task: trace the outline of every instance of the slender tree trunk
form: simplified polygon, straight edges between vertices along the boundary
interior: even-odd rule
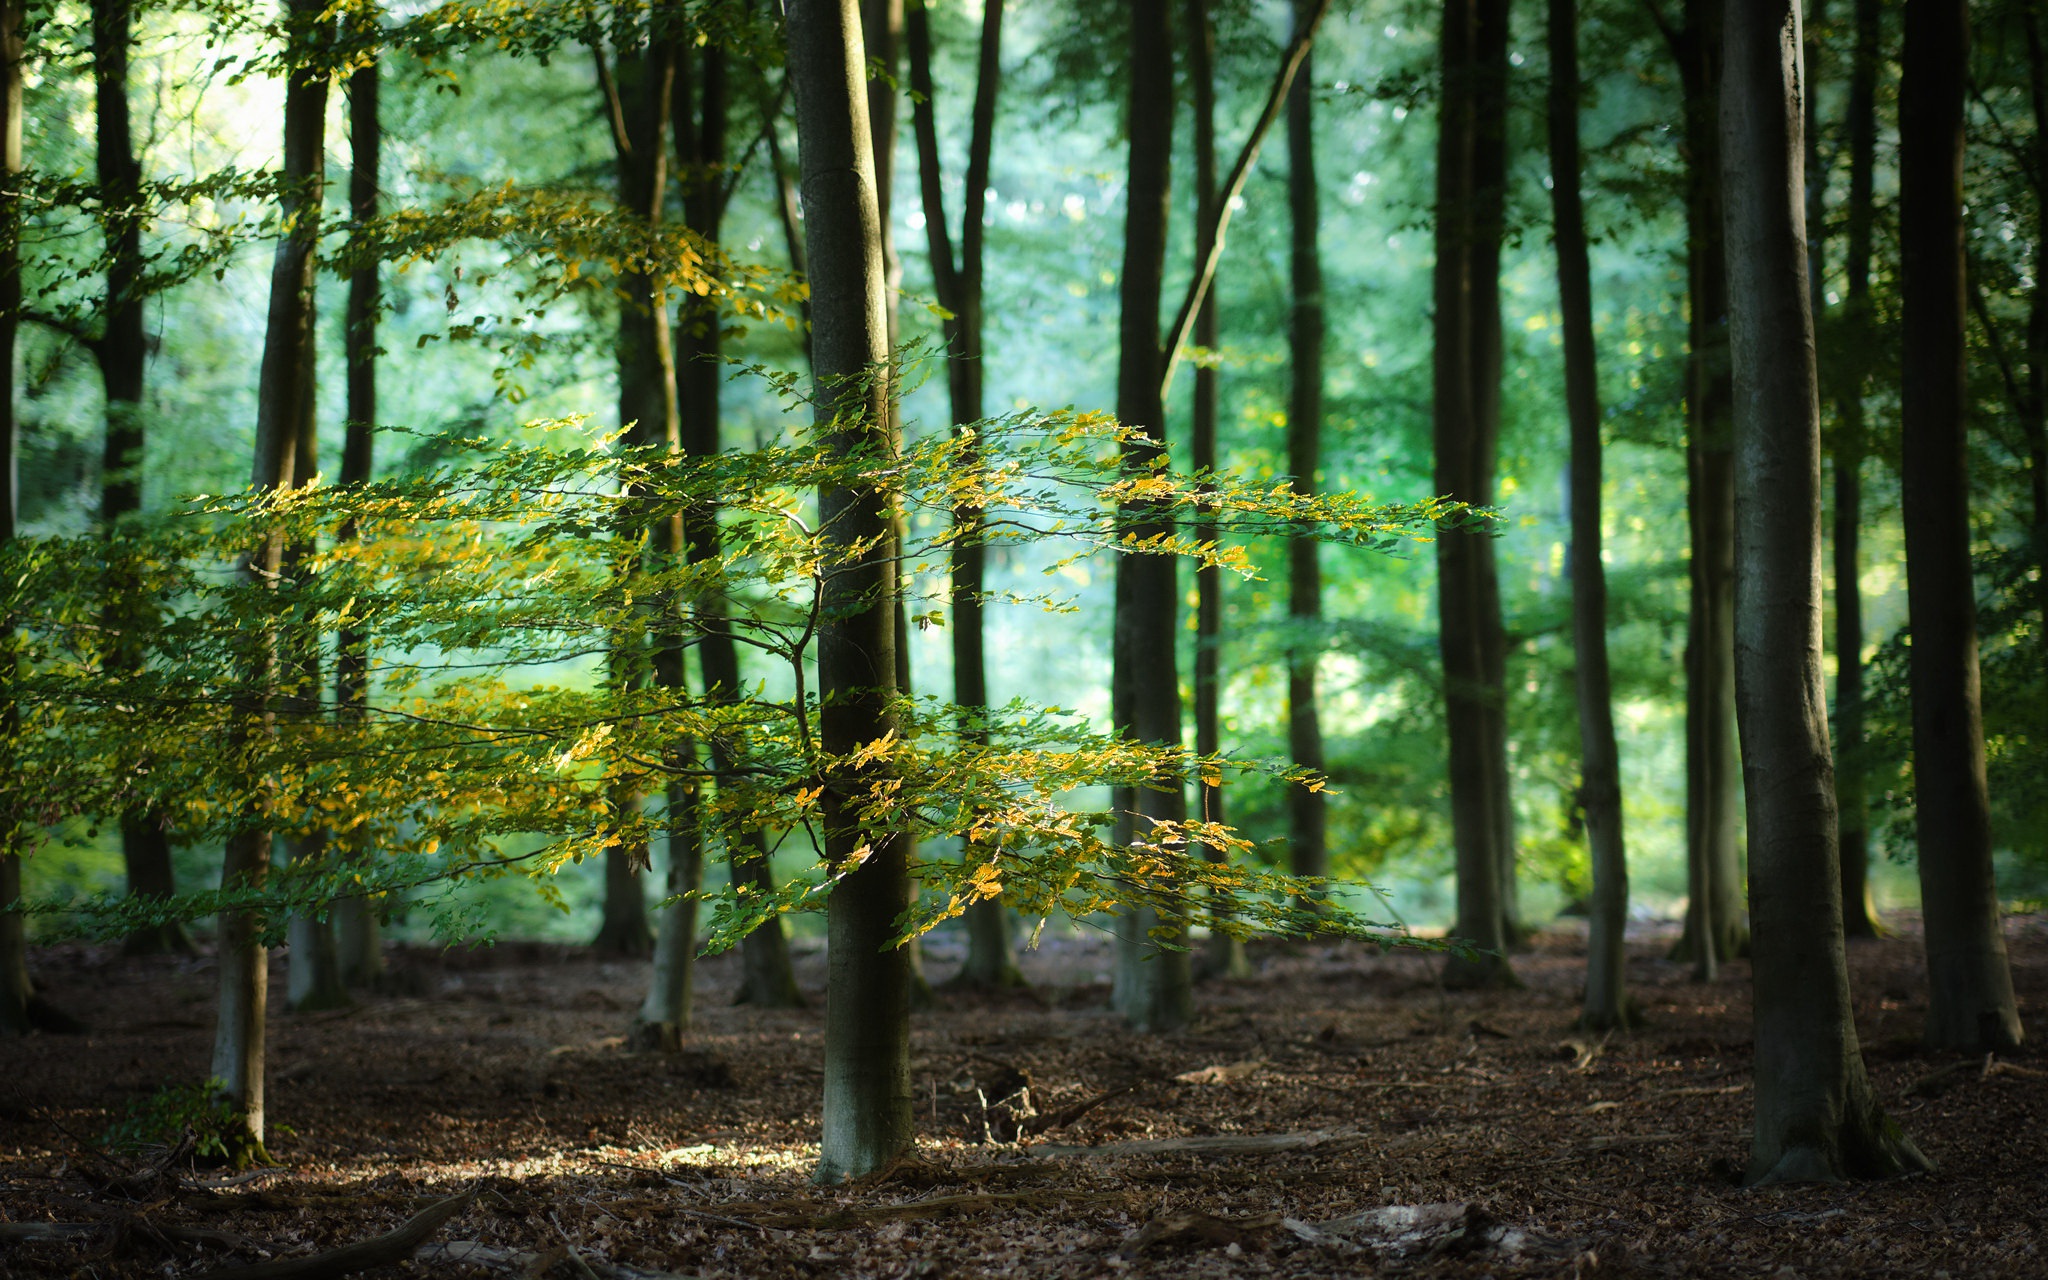
[[[948,385],[956,431],[979,421],[983,415],[982,322],[984,215],[999,80],[1003,3],[991,0],[984,7],[971,124],[958,262],[945,212],[937,129],[928,8],[921,0],[908,13],[908,51],[925,228],[939,302],[952,316],[941,323],[948,350]],[[965,741],[987,743],[983,721],[988,704],[982,599],[985,582],[985,550],[979,539],[980,510],[964,506],[952,514],[959,533],[951,558],[951,602],[955,697]],[[1014,987],[1025,983],[1016,959],[1011,913],[998,899],[972,903],[963,915],[970,946],[957,983],[976,988]]]
[[[1843,271],[1846,285],[1845,326],[1850,336],[1837,360],[1843,375],[1835,380],[1837,432],[1833,480],[1836,686],[1835,713],[1840,860],[1845,934],[1851,938],[1874,938],[1880,931],[1869,884],[1862,603],[1860,585],[1861,468],[1867,445],[1864,400],[1867,337],[1871,326],[1869,291],[1873,230],[1877,121],[1875,99],[1880,57],[1881,0],[1855,0],[1855,36],[1848,106],[1850,164]]]
[[[2023,434],[2028,448],[2033,550],[2036,562],[2048,570],[2048,292],[2037,279],[2030,293],[2027,339],[2027,384],[2021,412]],[[2048,49],[2044,49],[2039,17],[2030,7],[2021,11],[2026,39],[2030,89],[2034,121],[2031,175],[2035,197],[2036,245],[2048,243]],[[2036,585],[2044,630],[2048,632],[2048,571],[2044,571]]]
[[[1503,0],[1446,0],[1443,11],[1434,288],[1434,438],[1436,491],[1476,505],[1492,504],[1499,421],[1500,339],[1498,276],[1504,185],[1504,128],[1507,7]],[[1437,540],[1440,627],[1458,901],[1454,932],[1481,952],[1449,961],[1445,979],[1459,987],[1515,983],[1506,953],[1512,935],[1505,889],[1512,877],[1512,821],[1505,765],[1504,634],[1493,540],[1482,531],[1448,532]]]
[[[675,68],[673,47],[651,36],[643,47],[618,50],[607,83],[620,204],[651,225],[661,222],[666,189],[668,132]],[[620,423],[632,426],[627,440],[634,445],[678,445],[680,428],[675,379],[673,342],[663,290],[650,272],[626,271],[621,282],[617,359]],[[593,945],[601,953],[638,958],[652,956],[655,940],[641,874],[651,861],[645,840],[611,844],[606,850],[603,920]],[[634,632],[616,640],[612,677],[621,689],[638,688],[650,673],[645,634]],[[611,804],[624,816],[637,817],[645,804],[639,783],[623,779],[614,785]],[[663,528],[650,528],[648,552],[658,556],[665,551]]]
[[[22,299],[18,242],[21,219],[16,183],[22,167],[23,56],[23,6],[19,0],[0,0],[0,175],[5,181],[0,187],[0,546],[12,541],[16,532],[18,488],[18,423],[15,410],[16,342]],[[16,793],[17,770],[10,766],[0,783],[0,919],[0,1037],[24,1035],[33,1028],[31,1008],[36,996],[27,966],[25,917],[11,909],[22,897],[20,850],[27,823],[22,812],[26,798]],[[0,633],[0,734],[10,743],[20,727],[13,692],[17,664],[15,622],[10,616]]]
[[[288,75],[284,111],[284,175],[290,182],[281,203],[285,232],[275,252],[258,394],[252,487],[260,490],[287,488],[297,482],[297,449],[312,394],[313,301],[324,169],[324,128],[328,83],[325,73],[295,72]],[[231,910],[220,913],[217,948],[220,991],[211,1077],[220,1084],[222,1098],[245,1117],[241,1144],[247,1157],[264,1158],[264,1048],[267,1001],[267,952],[261,941],[262,921],[254,912]],[[267,879],[272,843],[270,810],[282,797],[260,795],[225,845],[222,889],[261,889]],[[274,632],[253,639],[249,676],[252,692],[243,702],[236,750],[253,758],[262,754],[270,701],[279,677],[279,645],[288,641]],[[272,535],[246,560],[245,571],[256,585],[276,581],[283,555],[282,536]],[[319,41],[326,37],[313,24],[325,8],[321,0],[288,0],[286,8],[298,40]]]
[[[323,915],[293,914],[287,921],[287,1007],[297,1013],[346,1008],[351,1002],[342,978],[334,915],[329,911]],[[284,637],[286,669],[289,681],[283,697],[309,719],[319,715],[323,683],[323,658],[320,632],[310,621],[300,621],[289,628]],[[317,420],[317,339],[309,336],[317,330],[317,301],[309,291],[306,302],[308,339],[300,372],[306,388],[300,399],[294,455],[294,487],[311,486],[319,472]],[[330,832],[317,826],[283,839],[288,860],[297,867],[318,869],[330,856]],[[303,594],[315,577],[310,563],[317,549],[311,542],[293,542],[285,547],[281,564],[283,578]],[[294,796],[293,806],[311,811],[310,796]]]
[[[374,432],[377,419],[377,331],[381,288],[378,266],[365,262],[350,272],[345,315],[346,421],[340,483],[345,486],[367,484],[374,472]],[[348,82],[351,165],[349,193],[352,220],[360,225],[378,216],[381,160],[380,67],[374,63],[353,71]],[[385,969],[381,941],[381,902],[348,897],[335,905],[335,927],[343,982],[354,987],[373,987],[382,981]],[[336,682],[337,716],[352,727],[361,723],[368,703],[369,634],[358,627],[342,630],[337,645]],[[360,862],[370,855],[359,827],[344,835],[342,856]],[[356,538],[357,531],[352,521],[338,532],[342,541]]]
[[[887,338],[891,362],[888,374],[888,425],[893,447],[901,448],[902,422],[895,361],[899,340],[899,309],[902,269],[893,234],[893,199],[897,129],[896,103],[901,46],[904,28],[904,0],[862,0],[863,36],[874,73],[868,81],[869,115],[876,172],[876,188],[886,289],[884,299]],[[891,559],[897,575],[893,624],[897,690],[906,697],[913,693],[908,613],[903,607],[906,574],[903,550],[907,536],[907,515],[898,507],[891,511]],[[921,939],[913,938],[906,944],[910,964],[913,1008],[925,1008],[933,1003],[933,991],[924,971]],[[913,865],[919,860],[914,835],[903,832],[905,862]]]
[[[872,138],[864,82],[866,54],[856,0],[791,0],[787,7],[788,65],[796,93],[807,258],[812,267],[812,343],[818,419],[827,446],[842,454],[891,445],[888,388],[874,375],[888,360],[885,277]],[[830,941],[823,1121],[818,1180],[830,1183],[871,1173],[910,1148],[914,1134],[909,1069],[910,958],[905,947],[890,945],[913,891],[904,845],[887,832],[861,830],[857,811],[863,791],[887,783],[887,764],[877,762],[827,778],[824,838],[828,862],[844,870],[828,902]],[[829,487],[819,493],[821,523],[840,550],[823,584],[825,624],[818,649],[822,750],[838,759],[894,732],[896,567],[889,549],[890,510],[885,497],[872,489]],[[863,843],[868,849],[856,868],[844,869]]]
[[[1722,48],[1720,0],[1686,0],[1683,30],[1667,33],[1680,73],[1685,115],[1687,258],[1689,310],[1686,409],[1689,522],[1692,548],[1686,664],[1688,905],[1685,932],[1676,954],[1692,960],[1699,980],[1715,977],[1720,961],[1738,954],[1745,944],[1738,851],[1737,768],[1733,684],[1734,501],[1730,379],[1726,334],[1728,313],[1718,133]]]
[[[1219,196],[1217,171],[1215,33],[1208,0],[1187,0],[1185,12],[1194,113],[1195,213],[1196,259],[1198,264],[1214,257]],[[1193,685],[1196,750],[1208,757],[1221,751],[1220,722],[1222,627],[1224,608],[1224,575],[1220,565],[1203,565],[1196,568],[1197,622]],[[1202,361],[1194,370],[1191,411],[1191,458],[1197,474],[1215,470],[1218,463],[1219,372],[1212,361]],[[1221,928],[1215,928],[1198,963],[1201,975],[1243,979],[1253,973],[1242,939]],[[1195,345],[1213,352],[1219,344],[1219,320],[1213,277],[1195,313],[1192,337]],[[1218,824],[1228,821],[1221,773],[1202,776],[1197,793],[1201,820]],[[1217,542],[1220,528],[1204,515],[1195,526],[1195,537],[1204,542]],[[1216,849],[1204,849],[1211,861],[1222,861],[1226,855]]]
[[[1628,878],[1607,640],[1606,587],[1602,549],[1603,462],[1588,249],[1581,193],[1577,14],[1574,0],[1549,0],[1547,33],[1550,64],[1548,115],[1552,204],[1558,268],[1570,441],[1571,577],[1576,696],[1582,753],[1579,801],[1585,813],[1593,867],[1593,889],[1589,915],[1588,970],[1580,1025],[1598,1031],[1627,1025],[1634,1020],[1627,995],[1625,935],[1628,899]]]
[[[1790,0],[1728,0],[1725,93],[1721,101],[1739,503],[1737,515],[1737,685],[1751,847],[1755,1019],[1755,1123],[1749,1179],[1753,1182],[1808,1181],[1895,1173],[1927,1162],[1880,1109],[1865,1074],[1853,1019],[1842,936],[1833,785],[1821,665],[1820,458],[1816,371],[1807,286],[1801,184],[1801,71],[1798,6]]]
[[[119,540],[116,528],[122,517],[140,509],[144,435],[142,408],[146,359],[139,219],[118,212],[135,208],[140,172],[133,148],[127,90],[132,8],[130,0],[94,0],[92,14],[97,178],[105,213],[107,272],[102,335],[92,346],[103,380],[106,423],[102,472],[101,521],[109,539]],[[169,835],[161,815],[141,805],[120,815],[122,846],[130,895],[142,898],[167,898],[175,892]],[[192,953],[192,942],[180,923],[169,922],[136,930],[123,946],[128,954]],[[118,587],[110,593],[107,615],[108,633],[119,636],[139,620],[128,618],[129,594]],[[118,642],[110,660],[131,672],[140,660],[132,643]]]
[[[1320,457],[1325,326],[1322,273],[1318,237],[1320,217],[1314,158],[1312,67],[1305,58],[1290,90],[1287,109],[1292,301],[1290,339],[1292,375],[1287,437],[1288,467],[1296,493],[1314,493]],[[1319,772],[1324,768],[1323,742],[1317,711],[1317,667],[1321,649],[1321,580],[1316,537],[1296,536],[1289,545],[1290,620],[1294,633],[1289,647],[1287,700],[1290,753],[1295,766]],[[1323,792],[1295,786],[1288,791],[1291,869],[1296,876],[1328,876],[1326,801]],[[1306,18],[1315,0],[1295,0],[1297,23]]]
[[[1160,319],[1168,217],[1173,116],[1171,20],[1168,0],[1135,0],[1131,6],[1131,72],[1127,214],[1120,288],[1121,313],[1117,413],[1124,426],[1144,431],[1143,440],[1126,446],[1126,459],[1134,468],[1147,466],[1166,452]],[[1177,563],[1171,555],[1125,553],[1118,556],[1113,653],[1113,721],[1116,729],[1147,745],[1179,746],[1182,739],[1176,652]],[[1192,1012],[1192,973],[1188,952],[1158,946],[1152,931],[1166,926],[1153,909],[1133,910],[1117,921],[1116,1006],[1135,1029],[1150,1032],[1170,1031],[1186,1024]],[[1177,777],[1138,789],[1120,809],[1116,840],[1127,845],[1145,820],[1182,821],[1186,815],[1185,794]],[[1164,525],[1145,522],[1133,531],[1139,539],[1165,532]]]
[[[1966,454],[1965,293],[1961,197],[1965,92],[1968,74],[1968,10],[1961,4],[1908,0],[1901,86],[1901,281],[1904,340],[1902,376],[1902,498],[1908,573],[1917,837],[1930,988],[1926,1039],[1931,1047],[1979,1052],[2015,1048],[2021,1039],[1992,869],[1971,562]]]
[[[728,188],[726,174],[726,76],[723,50],[711,45],[699,56],[685,49],[678,57],[670,110],[685,224],[711,242],[718,240]],[[719,448],[721,318],[713,301],[686,292],[680,306],[674,373],[680,448],[686,454],[714,456]],[[685,897],[660,912],[649,990],[636,1019],[634,1037],[645,1047],[678,1052],[692,1021],[697,905]],[[695,782],[684,777],[668,787],[667,895],[681,897],[701,888],[704,841],[702,797]],[[717,554],[716,510],[684,514],[681,546],[669,548],[695,565]],[[730,635],[717,625],[704,633],[706,646],[715,644],[731,669],[721,694],[706,675],[707,702],[730,698],[737,685],[737,658]],[[657,647],[657,679],[680,694],[686,685],[683,648],[664,639]],[[697,747],[686,742],[673,751],[672,764],[688,770],[697,764]],[[782,941],[780,920],[771,921],[777,943]],[[792,985],[784,946],[782,974]],[[699,657],[708,674],[718,663]],[[723,609],[704,611],[722,623]]]

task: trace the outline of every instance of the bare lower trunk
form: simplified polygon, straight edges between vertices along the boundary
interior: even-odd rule
[[[1492,504],[1499,423],[1500,337],[1498,279],[1503,200],[1507,7],[1501,0],[1446,0],[1443,13],[1436,225],[1433,423],[1436,491],[1475,505]],[[1455,934],[1478,950],[1448,963],[1445,980],[1457,986],[1511,985],[1516,981],[1505,954],[1512,937],[1508,894],[1514,858],[1505,746],[1504,638],[1494,541],[1480,530],[1442,534],[1437,543],[1439,628],[1457,889]]]
[[[340,483],[345,486],[368,483],[374,471],[374,430],[377,420],[377,327],[381,288],[378,267],[372,262],[350,272],[345,317],[344,349],[347,405]],[[378,216],[381,151],[380,69],[373,63],[355,71],[349,78],[350,204],[352,220],[362,225]],[[342,981],[352,987],[375,987],[385,974],[381,937],[382,901],[351,898],[336,903],[333,916]],[[337,640],[336,715],[346,723],[359,723],[367,707],[370,636],[365,630],[344,629]],[[336,856],[360,863],[372,854],[358,829],[338,837]],[[343,541],[357,536],[352,522],[337,534]]]
[[[1292,302],[1290,335],[1291,387],[1287,434],[1288,469],[1296,493],[1315,493],[1320,456],[1323,391],[1324,298],[1318,231],[1320,218],[1314,156],[1312,65],[1305,58],[1290,90],[1287,109]],[[1287,700],[1290,755],[1295,766],[1320,773],[1324,767],[1323,743],[1317,707],[1317,669],[1321,648],[1321,581],[1317,539],[1298,535],[1289,545],[1289,614],[1295,633],[1289,648]],[[1288,793],[1290,869],[1300,876],[1328,876],[1326,797],[1322,790],[1293,786]],[[1297,26],[1314,7],[1314,0],[1295,0]]]
[[[819,426],[834,451],[890,447],[888,387],[874,375],[888,359],[885,280],[859,9],[853,0],[792,0],[786,11],[789,73],[795,85],[807,258],[812,268],[812,349]],[[872,1173],[909,1150],[914,1138],[909,1063],[910,955],[892,940],[913,892],[904,846],[891,832],[861,829],[855,809],[868,787],[887,784],[887,764],[873,762],[858,768],[838,767],[827,783],[824,839],[827,862],[843,870],[828,903],[830,941],[823,1114],[818,1180],[831,1183]],[[818,661],[822,747],[838,759],[894,732],[896,566],[887,553],[891,513],[881,494],[864,488],[827,487],[819,495],[820,522],[841,549],[825,582]],[[867,854],[850,870],[846,864],[864,844]]]
[[[1146,433],[1143,440],[1125,445],[1129,462],[1142,467],[1163,454],[1166,446],[1160,342],[1161,299],[1170,195],[1172,116],[1172,30],[1167,0],[1137,0],[1131,5],[1128,196],[1120,296],[1120,324],[1117,411],[1123,425]],[[1124,553],[1118,556],[1112,666],[1122,696],[1112,696],[1114,727],[1141,743],[1178,747],[1181,742],[1181,711],[1177,672],[1177,562],[1172,556]],[[1136,1030],[1159,1033],[1183,1026],[1192,1012],[1192,974],[1187,951],[1158,945],[1179,940],[1172,924],[1143,909],[1118,919],[1115,1005]],[[1118,844],[1128,844],[1144,819],[1179,821],[1186,817],[1185,795],[1178,777],[1138,789],[1118,820]],[[1141,525],[1134,531],[1140,539],[1164,531],[1161,525]]]
[[[312,379],[314,285],[324,164],[324,126],[328,83],[324,74],[294,73],[288,78],[284,111],[284,175],[297,181],[281,202],[288,232],[275,251],[259,387],[252,487],[260,490],[288,488],[299,479],[297,453],[314,391]],[[267,1001],[267,953],[261,942],[263,921],[253,912],[232,908],[219,913],[217,952],[220,986],[212,1076],[219,1083],[223,1100],[243,1115],[242,1158],[264,1159],[264,1029]],[[269,706],[282,676],[279,651],[291,638],[275,630],[251,637],[248,678],[251,693],[241,700],[234,750],[260,756],[269,727]],[[223,861],[222,889],[261,889],[270,865],[272,807],[287,800],[259,789],[238,830],[229,836]],[[244,568],[253,586],[273,584],[282,570],[283,542],[274,534],[249,555]],[[313,24],[324,8],[321,0],[287,0],[297,39],[324,41],[325,33]]]
[[[1548,129],[1570,436],[1569,484],[1571,532],[1570,557],[1576,697],[1581,743],[1580,803],[1584,810],[1593,867],[1586,985],[1580,1023],[1599,1031],[1629,1024],[1633,1016],[1627,996],[1625,937],[1628,879],[1607,641],[1606,587],[1601,549],[1603,463],[1588,251],[1580,189],[1579,91],[1577,14],[1574,0],[1549,0],[1547,33],[1551,70]]]
[[[1713,978],[1721,961],[1740,953],[1746,939],[1741,894],[1733,656],[1734,491],[1729,369],[1726,341],[1727,294],[1717,120],[1722,58],[1721,0],[1686,0],[1683,30],[1667,33],[1679,68],[1685,103],[1687,262],[1689,310],[1686,409],[1689,526],[1692,546],[1686,664],[1686,751],[1688,898],[1685,932],[1675,954],[1692,960],[1696,978]]]
[[[1901,268],[1904,351],[1901,392],[1903,513],[1909,586],[1916,826],[1930,990],[1926,1038],[1931,1047],[1978,1052],[2015,1048],[2021,1038],[1993,875],[1970,548],[1962,191],[1964,116],[1969,44],[1967,8],[1958,4],[1908,0],[1901,91]]]
[[[1749,1177],[1752,1182],[1805,1181],[1892,1174],[1927,1162],[1881,1111],[1864,1070],[1851,1006],[1842,937],[1833,784],[1821,666],[1819,537],[1820,461],[1816,374],[1807,288],[1801,183],[1801,92],[1798,8],[1788,0],[1728,0],[1727,82],[1722,109],[1738,471],[1737,576],[1737,683],[1751,846],[1755,1031],[1755,1121]]]

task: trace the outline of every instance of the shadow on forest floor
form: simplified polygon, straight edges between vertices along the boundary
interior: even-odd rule
[[[269,1096],[278,1171],[214,1192],[161,1183],[136,1203],[92,1191],[84,1147],[137,1097],[206,1072],[213,991],[212,962],[122,959],[112,948],[63,947],[34,957],[48,994],[95,1025],[92,1035],[0,1043],[0,1204],[9,1223],[92,1223],[73,1236],[0,1244],[0,1275],[89,1274],[106,1278],[197,1274],[267,1253],[284,1260],[368,1238],[464,1187],[477,1192],[414,1260],[365,1275],[809,1277],[1031,1275],[1618,1275],[1827,1277],[2048,1275],[2039,1200],[2048,1160],[2048,1081],[2033,1070],[1956,1069],[1914,1088],[1955,1061],[1917,1048],[1922,990],[1914,921],[1898,937],[1850,947],[1858,1019],[1878,1094],[1940,1171],[1891,1183],[1740,1190],[1729,1179],[1745,1158],[1750,1086],[1749,971],[1739,962],[1707,986],[1664,959],[1669,931],[1632,938],[1630,981],[1650,1021],[1640,1032],[1595,1043],[1573,1037],[1584,938],[1561,929],[1515,960],[1526,991],[1445,994],[1429,959],[1325,942],[1255,944],[1256,978],[1203,986],[1193,1027],[1163,1038],[1128,1035],[1107,1009],[1108,947],[1096,938],[1053,939],[1023,962],[1038,991],[983,998],[948,992],[915,1022],[912,1071],[922,1140],[917,1160],[857,1189],[812,1188],[821,1069],[822,956],[799,953],[809,1012],[729,1007],[738,969],[726,956],[701,964],[693,1047],[677,1057],[627,1052],[623,1035],[641,993],[645,966],[597,961],[573,948],[516,943],[481,952],[405,951],[393,958],[418,995],[372,998],[351,1011],[272,1018]],[[2023,1018],[2038,1037],[2048,987],[2048,917],[2007,922]],[[928,960],[935,981],[958,959],[936,944]]]

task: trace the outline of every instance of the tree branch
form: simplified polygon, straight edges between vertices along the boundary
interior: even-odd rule
[[[1199,262],[1163,348],[1165,360],[1161,381],[1161,398],[1169,391],[1196,314],[1211,285],[1224,248],[1225,236],[1234,204],[1240,196],[1264,138],[1281,111],[1294,79],[1313,44],[1318,27],[1330,7],[1330,0],[1320,0],[1295,31],[1263,109],[1233,167],[1213,212],[1213,231],[1208,230],[1209,253]]]

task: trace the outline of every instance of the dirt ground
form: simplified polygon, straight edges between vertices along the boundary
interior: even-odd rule
[[[272,1018],[269,1101],[278,1169],[230,1186],[220,1172],[120,1193],[93,1187],[108,1172],[85,1148],[136,1096],[206,1073],[214,974],[210,960],[124,960],[108,949],[65,947],[34,958],[49,996],[95,1023],[91,1035],[0,1042],[0,1220],[95,1224],[67,1238],[0,1244],[0,1276],[194,1276],[268,1257],[285,1262],[383,1234],[437,1199],[473,1191],[415,1259],[370,1275],[618,1277],[1207,1276],[1507,1276],[2034,1277],[2048,1275],[2042,1216],[2048,1183],[2048,1074],[2025,1057],[1992,1068],[1922,1053],[1920,947],[1908,920],[1896,938],[1851,948],[1858,1016],[1870,1072],[1891,1114],[1939,1165],[1937,1172],[1884,1183],[1740,1190],[1750,1110],[1749,971],[1739,962],[1706,986],[1663,957],[1671,935],[1651,929],[1631,944],[1631,982],[1650,1021],[1636,1034],[1571,1044],[1584,939],[1553,932],[1516,960],[1526,991],[1447,995],[1427,957],[1322,943],[1254,946],[1256,978],[1204,984],[1192,1028],[1161,1038],[1128,1035],[1107,1007],[1108,947],[1093,937],[1052,939],[1023,959],[1036,991],[989,998],[944,992],[916,1021],[913,1055],[921,1134],[918,1160],[855,1189],[812,1187],[821,1071],[822,956],[799,955],[810,1011],[731,1008],[737,963],[720,957],[700,966],[697,1028],[684,1055],[629,1053],[622,1040],[645,970],[535,944],[394,956],[413,994],[372,997],[351,1011]],[[2038,1038],[2048,1004],[2048,917],[2008,921],[2023,1017]],[[1002,1142],[1020,1118],[1000,1098],[1029,1079],[1024,1141]],[[938,943],[927,968],[942,980],[959,958]]]

